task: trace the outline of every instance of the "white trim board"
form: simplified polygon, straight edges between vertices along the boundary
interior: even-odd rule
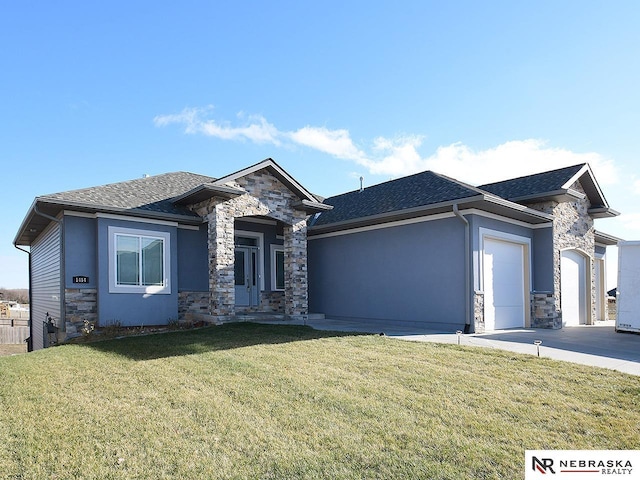
[[[234,230],[234,245],[235,243],[235,237],[242,237],[253,238],[257,239],[259,260],[260,268],[258,273],[260,284],[260,291],[264,291],[265,289],[264,272],[265,268],[264,257],[264,234],[261,232],[256,232],[240,230]]]
[[[456,217],[452,212],[419,217],[403,220],[394,221],[385,223],[355,228],[322,234],[308,236],[308,240],[312,240],[345,235],[359,233],[369,231],[395,227],[437,220]]]
[[[308,236],[308,240],[312,240],[364,232],[386,228],[391,228],[406,225],[450,218],[455,217],[452,211],[444,213],[417,217],[409,219],[387,222],[368,226],[352,228],[347,230],[343,230],[321,234]],[[552,222],[536,225],[528,224],[528,223],[476,209],[467,209],[458,212],[463,215],[476,215],[500,221],[506,223],[531,229],[550,228],[553,226]]]
[[[478,238],[479,242],[478,249],[479,274],[478,283],[479,290],[484,291],[484,281],[483,277],[484,267],[483,261],[484,255],[484,242],[485,238],[503,241],[523,245],[526,249],[527,263],[525,266],[529,279],[529,289],[530,291],[533,284],[532,265],[532,256],[531,247],[532,241],[530,238],[490,229],[483,227],[479,227],[478,232]]]
[[[157,225],[179,227],[177,228],[192,230],[199,230],[200,226],[196,225],[181,224],[177,222],[173,221],[149,219],[150,218],[103,213],[89,213],[70,210],[64,210],[62,215],[84,218],[96,219],[97,218],[103,218],[124,221]]]

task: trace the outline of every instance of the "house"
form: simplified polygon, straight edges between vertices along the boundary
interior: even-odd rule
[[[477,188],[428,171],[323,200],[310,192],[270,158],[261,162],[221,178],[177,172],[35,198],[13,242],[18,248],[29,247],[32,341],[34,350],[47,345],[46,322],[52,320],[61,339],[79,330],[85,321],[128,326],[157,325],[190,318],[227,322],[244,313],[263,312],[304,319],[312,311],[340,319],[366,319],[370,322],[402,322],[445,331],[479,331],[526,326],[552,328],[595,321],[604,315],[604,250],[618,240],[593,230],[593,219],[617,215],[608,205],[587,163]]]

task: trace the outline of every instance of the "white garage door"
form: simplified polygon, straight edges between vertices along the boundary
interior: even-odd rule
[[[525,326],[525,279],[524,256],[524,245],[500,240],[484,238],[484,250],[483,263],[485,303],[485,330],[493,330]]]
[[[573,250],[561,251],[561,305],[563,324],[567,326],[574,326],[586,323],[587,302],[586,291],[586,258],[578,252]]]

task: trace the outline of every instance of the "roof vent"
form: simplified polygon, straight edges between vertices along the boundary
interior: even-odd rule
[[[142,178],[148,178],[149,176],[149,174],[145,173],[142,175]]]
[[[361,193],[364,189],[363,184],[363,180],[364,180],[363,176],[360,176],[360,191]]]

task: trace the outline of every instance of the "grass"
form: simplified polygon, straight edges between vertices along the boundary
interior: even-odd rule
[[[27,347],[26,342],[22,344],[0,344],[0,356],[13,355],[27,352]]]
[[[233,324],[220,327],[57,347],[25,355],[0,358],[0,478],[22,479],[239,478],[480,478],[523,478],[525,449],[635,449],[640,443],[640,378],[616,372],[492,350],[402,341],[380,336],[335,334],[302,327]]]

